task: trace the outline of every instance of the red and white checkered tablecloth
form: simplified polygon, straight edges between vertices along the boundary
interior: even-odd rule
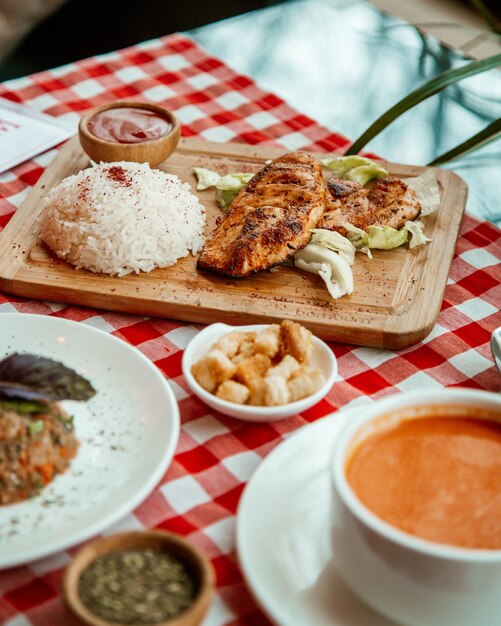
[[[439,319],[429,338],[417,345],[399,352],[331,344],[339,363],[339,378],[325,400],[301,415],[273,424],[242,423],[217,414],[189,393],[180,371],[182,350],[199,329],[193,325],[23,299],[0,293],[0,313],[13,311],[51,315],[98,327],[137,347],[160,368],[168,379],[180,404],[182,431],[175,459],[155,491],[132,513],[117,525],[115,529],[162,528],[180,533],[202,548],[211,560],[217,575],[217,595],[204,626],[268,624],[243,582],[235,551],[235,513],[242,490],[257,465],[287,434],[342,407],[353,407],[398,391],[455,386],[501,391],[501,378],[495,368],[489,346],[490,333],[501,324],[500,233],[494,226],[465,216]],[[173,35],[0,85],[0,95],[76,124],[83,110],[117,99],[141,99],[162,104],[175,111],[183,124],[183,136],[197,135],[213,141],[260,143],[292,149],[334,151],[347,141],[291,108],[276,95],[262,91],[252,80],[235,72],[184,35]],[[70,626],[77,623],[65,609],[60,598],[61,575],[75,548],[32,564],[0,572],[0,621],[11,626]],[[5,225],[56,153],[54,149],[0,176],[0,229]]]

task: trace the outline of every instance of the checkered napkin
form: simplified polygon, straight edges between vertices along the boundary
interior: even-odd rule
[[[489,346],[490,333],[500,324],[501,280],[499,231],[493,226],[465,216],[438,323],[424,342],[399,352],[331,344],[338,360],[340,376],[326,399],[302,414],[274,424],[247,424],[218,415],[190,394],[181,374],[181,352],[200,327],[192,325],[22,299],[0,293],[0,312],[13,311],[51,315],[98,327],[137,347],[163,371],[179,401],[183,427],[175,459],[155,491],[114,529],[163,528],[186,535],[207,554],[216,570],[218,593],[204,626],[268,624],[252,599],[239,571],[235,551],[235,512],[243,488],[258,464],[287,434],[342,407],[356,407],[398,391],[455,386],[501,391],[501,379],[493,364]],[[80,111],[118,99],[141,99],[160,103],[175,111],[183,125],[183,136],[199,136],[215,141],[274,145],[293,150],[337,151],[347,141],[293,110],[277,96],[263,91],[246,76],[239,75],[184,36],[174,35],[0,85],[0,96],[58,117],[76,126]],[[74,550],[68,550],[33,564],[0,572],[0,621],[11,626],[70,626],[76,623],[63,606],[60,597],[60,577]],[[0,176],[0,228],[4,227],[55,154],[54,149]]]

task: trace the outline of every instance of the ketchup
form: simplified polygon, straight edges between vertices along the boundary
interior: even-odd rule
[[[132,107],[116,107],[99,112],[90,118],[87,126],[89,131],[96,137],[106,141],[125,144],[142,142],[158,138],[168,134],[173,128],[172,124],[164,117],[150,110]]]

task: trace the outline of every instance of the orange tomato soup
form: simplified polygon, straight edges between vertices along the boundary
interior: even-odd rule
[[[371,434],[356,447],[347,463],[346,474],[349,484],[358,497],[375,515],[401,530],[430,541],[468,548],[485,549],[501,549],[501,422],[465,416],[444,416],[414,418],[402,421],[390,428]]]

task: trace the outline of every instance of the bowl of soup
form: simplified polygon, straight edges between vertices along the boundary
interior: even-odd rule
[[[391,619],[408,626],[498,626],[501,618],[501,397],[496,394],[473,390],[450,389],[397,394],[361,410],[358,417],[345,425],[333,452],[331,467],[333,498],[331,535],[336,568],[349,587],[370,606]]]

